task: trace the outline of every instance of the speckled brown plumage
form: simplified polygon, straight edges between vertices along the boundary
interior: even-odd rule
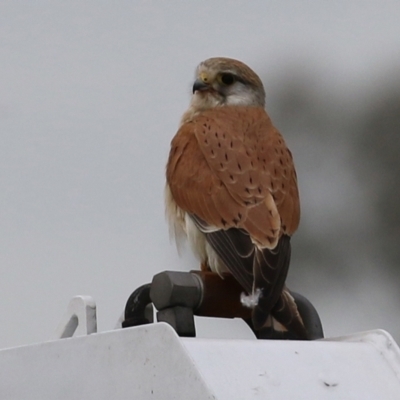
[[[245,229],[261,247],[274,248],[280,236],[284,233],[291,235],[297,228],[299,221],[299,199],[295,173],[291,154],[279,132],[274,128],[266,112],[261,108],[250,108],[233,106],[208,110],[197,116],[180,128],[172,143],[167,170],[167,179],[176,202],[179,207],[199,217],[210,225],[224,229],[235,227]]]

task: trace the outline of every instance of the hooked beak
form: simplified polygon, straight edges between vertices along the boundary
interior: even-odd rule
[[[193,93],[195,93],[197,91],[204,91],[210,88],[210,85],[202,80],[203,79],[197,78],[199,79],[196,79],[193,85]]]

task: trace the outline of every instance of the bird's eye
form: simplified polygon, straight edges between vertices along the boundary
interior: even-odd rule
[[[234,75],[229,73],[224,73],[220,75],[220,79],[221,83],[227,86],[228,86],[232,85],[235,81],[236,79]]]

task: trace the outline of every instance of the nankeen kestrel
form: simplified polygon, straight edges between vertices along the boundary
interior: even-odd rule
[[[242,302],[252,308],[252,321],[255,331],[268,326],[278,331],[291,330],[304,339],[307,335],[296,305],[285,284],[290,258],[290,237],[298,227],[300,215],[299,198],[296,174],[291,154],[278,130],[274,127],[265,109],[265,91],[260,78],[247,66],[239,61],[227,58],[211,58],[201,63],[197,69],[190,106],[184,114],[178,131],[172,141],[167,167],[166,204],[167,213],[172,230],[177,240],[187,237],[194,252],[202,262],[202,269],[210,269],[222,276],[226,273],[231,273],[245,290]]]

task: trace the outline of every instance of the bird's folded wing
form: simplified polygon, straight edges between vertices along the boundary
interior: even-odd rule
[[[291,155],[278,131],[273,127],[268,116],[262,108],[250,107],[222,107],[205,111],[181,127],[173,140],[167,170],[167,180],[174,198],[180,208],[199,217],[210,226],[222,229],[235,227],[244,229],[260,247],[274,248],[282,232],[291,234],[296,230],[299,220],[299,202],[296,177]]]

